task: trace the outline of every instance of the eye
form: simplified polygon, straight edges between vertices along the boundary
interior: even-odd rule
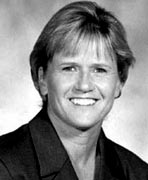
[[[75,72],[76,71],[76,67],[72,66],[65,66],[67,67],[63,67],[62,70],[62,71],[69,72]]]
[[[101,67],[97,68],[94,68],[94,72],[97,73],[107,73],[107,70],[104,68],[99,68]]]

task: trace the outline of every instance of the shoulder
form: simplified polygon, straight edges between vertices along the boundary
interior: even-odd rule
[[[12,132],[1,136],[0,139],[0,179],[3,179],[3,174],[11,177],[16,178],[27,176],[33,176],[33,175],[37,168],[36,159],[34,151],[34,149],[31,137],[30,135],[29,126],[28,124],[22,126],[16,130]]]
[[[27,139],[29,139],[29,131],[28,124],[24,125],[20,127],[16,130],[7,134],[0,136],[0,157],[1,157],[5,155],[8,153],[9,153],[13,152],[16,148],[21,147],[24,143],[25,142],[27,143],[28,142]]]
[[[119,160],[125,175],[130,179],[138,179],[147,180],[148,178],[148,164],[145,162],[139,157],[134,153],[127,149],[112,141],[108,139],[107,141],[108,141],[109,146],[113,146],[113,148],[114,148]]]

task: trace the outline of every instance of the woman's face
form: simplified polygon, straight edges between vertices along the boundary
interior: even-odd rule
[[[53,62],[49,63],[47,71],[45,76],[43,80],[44,84],[44,90],[43,94],[48,94],[48,114],[55,118],[57,122],[65,124],[81,130],[86,130],[99,124],[101,125],[104,118],[108,114],[112,107],[115,97],[117,97],[121,88],[121,84],[118,75],[116,62],[109,55],[106,50],[104,43],[100,41],[99,48],[99,55],[97,55],[95,43],[89,43],[89,45],[85,42],[80,44],[79,53],[74,56],[65,56],[61,54],[54,55]]]

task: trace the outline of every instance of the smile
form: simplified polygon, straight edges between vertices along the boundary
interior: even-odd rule
[[[70,100],[74,105],[83,106],[91,106],[95,104],[97,100],[92,98],[71,98]]]

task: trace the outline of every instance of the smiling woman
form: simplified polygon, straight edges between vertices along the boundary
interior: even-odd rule
[[[74,128],[86,130],[97,125],[101,125],[103,120],[110,110],[113,104],[114,98],[118,96],[122,88],[122,84],[119,79],[115,57],[113,60],[107,51],[104,41],[100,38],[100,42],[92,42],[90,39],[89,42],[85,38],[78,47],[75,47],[77,51],[72,55],[66,55],[62,53],[56,54],[51,62],[49,62],[47,70],[45,76],[42,68],[39,72],[39,84],[41,95],[44,96],[48,95],[48,101],[50,102],[48,106],[48,113],[52,121],[61,123],[61,121],[65,123],[71,127],[64,127],[67,128],[74,127]]]
[[[126,149],[107,139],[101,127],[103,121],[112,108],[115,99],[119,98],[123,87],[127,79],[129,67],[133,65],[135,60],[126,40],[126,34],[122,25],[112,14],[91,1],[81,1],[69,4],[58,11],[49,21],[43,30],[36,43],[30,56],[30,61],[32,77],[35,86],[42,98],[43,102],[43,106],[41,112],[31,121],[17,130],[0,138],[0,180],[18,179],[33,180],[45,179],[64,180],[112,180],[148,180],[148,165],[133,153]]]

